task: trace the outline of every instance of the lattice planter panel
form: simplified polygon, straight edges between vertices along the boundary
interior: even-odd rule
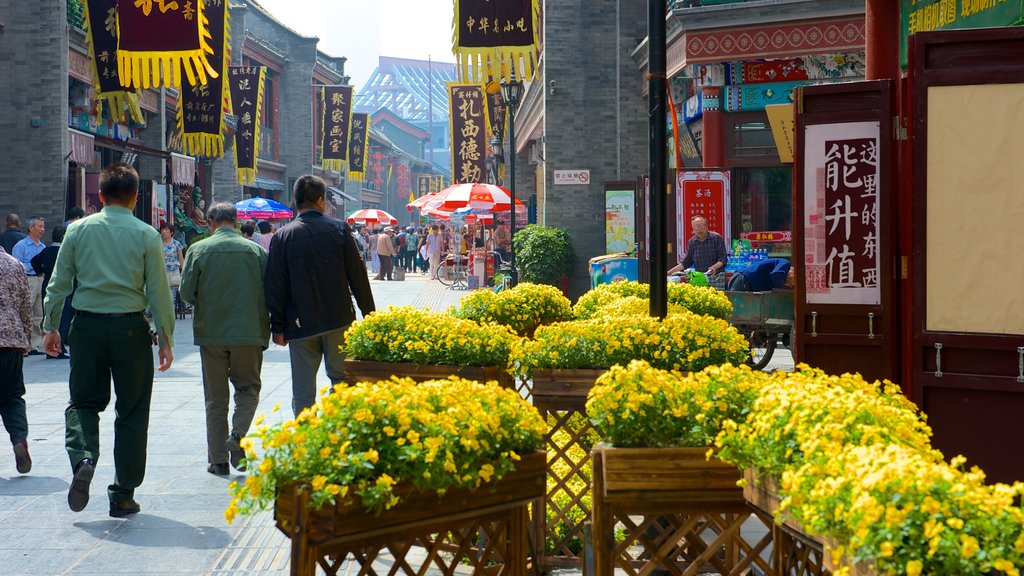
[[[410,363],[386,362],[363,360],[345,359],[345,380],[352,383],[368,381],[372,382],[389,379],[393,376],[406,377],[418,382],[448,378],[453,375],[482,382],[496,381],[504,388],[514,388],[516,382],[503,366],[480,366],[422,365]]]
[[[736,467],[716,459],[706,460],[707,448],[613,448],[599,443],[593,450],[593,520],[595,576],[613,576],[617,568],[630,575],[648,574],[657,569],[686,576],[708,572],[731,576],[747,575],[754,567],[762,574],[774,574],[770,553],[772,543],[772,518],[747,504],[737,483],[741,476]]]
[[[824,553],[823,540],[806,534],[799,522],[787,514],[772,520],[775,524],[775,546],[773,550],[773,562],[779,576],[831,576],[832,570],[827,561],[829,555]],[[776,484],[772,478],[758,476],[751,468],[743,471],[745,482],[743,494],[748,503],[762,513],[772,516],[778,511],[781,501]]]
[[[537,544],[539,564],[544,567],[582,567],[584,535],[584,524],[591,514],[590,475],[590,451],[598,436],[596,431],[586,418],[585,407],[587,395],[598,377],[607,370],[603,369],[558,370],[535,370],[532,376],[533,404],[550,425],[546,440],[548,453],[548,470],[547,489],[541,507],[534,511],[532,526],[533,539]]]
[[[318,509],[309,509],[309,497],[302,485],[290,485],[279,491],[275,504],[275,518],[278,528],[292,540],[291,572],[292,576],[314,576],[318,566],[328,575],[337,576],[349,557],[359,566],[358,575],[376,575],[373,564],[383,551],[394,557],[389,576],[401,572],[411,576],[423,574],[432,567],[445,576],[451,576],[471,565],[474,574],[481,576],[527,576],[529,505],[543,495],[546,457],[543,451],[523,456],[516,469],[497,482],[474,490],[452,489],[443,496],[418,491],[411,484],[395,486],[395,492],[403,499],[399,505],[376,516],[369,513],[357,502]],[[420,547],[425,554],[410,553]]]

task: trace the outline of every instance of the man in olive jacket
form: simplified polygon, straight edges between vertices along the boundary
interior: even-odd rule
[[[232,204],[218,203],[209,208],[208,219],[214,231],[210,237],[195,244],[189,249],[183,269],[179,296],[194,307],[194,343],[200,346],[206,406],[209,473],[226,476],[229,472],[228,461],[239,471],[245,471],[240,440],[247,435],[259,402],[263,353],[269,343],[269,318],[265,301],[263,282],[268,255],[259,244],[243,238],[236,229],[237,211]],[[230,396],[229,379],[235,389],[235,409],[229,428],[228,413]]]
[[[298,179],[294,187],[294,199],[299,211],[298,217],[278,232],[271,241],[265,283],[266,298],[274,342],[281,346],[289,346],[293,386],[293,410],[296,415],[316,401],[316,374],[323,359],[327,375],[334,385],[344,380],[344,332],[355,319],[353,294],[364,317],[376,310],[366,270],[348,226],[324,215],[326,207],[326,184],[320,177],[308,175]]]

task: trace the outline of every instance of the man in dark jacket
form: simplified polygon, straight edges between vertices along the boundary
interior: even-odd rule
[[[316,401],[316,374],[323,359],[328,377],[334,385],[344,380],[344,332],[355,319],[352,294],[364,316],[374,311],[375,306],[366,271],[348,225],[324,216],[326,205],[326,184],[320,177],[308,175],[298,179],[294,188],[294,197],[299,213],[297,219],[281,229],[271,241],[265,281],[265,292],[273,341],[280,346],[289,346],[293,385],[293,410],[296,415]]]

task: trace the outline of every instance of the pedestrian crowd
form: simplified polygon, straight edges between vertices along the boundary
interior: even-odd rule
[[[315,175],[298,178],[293,193],[299,216],[275,233],[268,222],[240,225],[235,205],[215,202],[204,215],[211,228],[210,236],[185,250],[169,224],[157,230],[134,216],[139,190],[138,173],[128,164],[114,163],[101,172],[99,196],[104,209],[87,217],[79,208],[69,211],[66,224],[53,227],[51,246],[44,245],[45,220],[30,217],[24,234],[19,216],[8,215],[0,242],[0,414],[12,442],[17,472],[24,474],[31,470],[22,357],[41,353],[52,359],[70,359],[69,402],[65,411],[66,445],[72,476],[67,500],[72,511],[82,511],[89,502],[91,484],[100,455],[99,417],[114,396],[114,482],[107,487],[110,516],[121,518],[141,511],[134,497],[145,476],[148,426],[155,369],[164,372],[172,366],[175,312],[192,306],[194,341],[200,350],[206,411],[208,472],[221,476],[245,469],[242,439],[248,434],[260,397],[263,354],[271,342],[288,347],[292,374],[294,415],[315,403],[315,379],[321,363],[334,386],[344,379],[342,346],[345,330],[356,319],[355,304],[364,316],[376,309],[364,260],[366,241],[363,232],[354,236],[348,225],[326,216],[326,184]],[[401,247],[381,242],[383,257],[404,267],[410,238]],[[158,365],[154,368],[152,346],[157,346]],[[379,236],[387,240],[394,230]]]

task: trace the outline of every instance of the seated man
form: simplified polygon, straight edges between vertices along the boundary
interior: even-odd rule
[[[733,291],[742,291],[759,292],[770,291],[776,288],[787,288],[792,289],[794,285],[794,270],[788,260],[780,258],[767,258],[767,259],[755,261],[742,271],[734,275],[729,283],[728,290]]]

